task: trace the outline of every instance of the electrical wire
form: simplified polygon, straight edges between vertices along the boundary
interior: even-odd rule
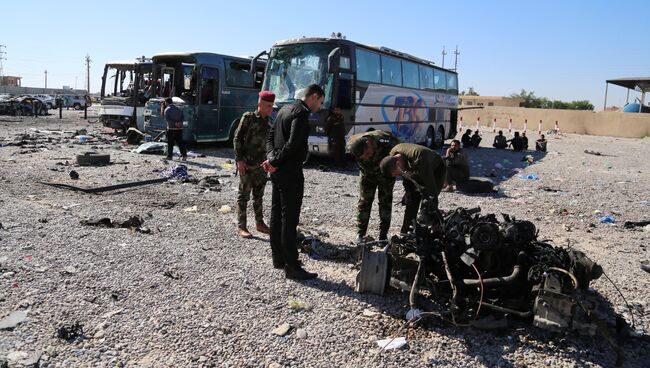
[[[480,312],[481,306],[483,304],[484,288],[482,276],[481,277],[480,273],[474,264],[472,262],[472,266],[476,272],[477,275],[479,280],[480,288],[480,299],[478,305],[476,314],[474,318],[475,320],[477,319]]]

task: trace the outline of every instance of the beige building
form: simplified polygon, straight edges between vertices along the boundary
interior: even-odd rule
[[[13,76],[4,76],[0,77],[0,86],[21,86],[21,77]]]
[[[481,96],[463,95],[459,95],[459,104],[461,107],[470,106],[484,106],[513,107],[519,107],[523,100],[518,98],[514,98],[498,96]]]

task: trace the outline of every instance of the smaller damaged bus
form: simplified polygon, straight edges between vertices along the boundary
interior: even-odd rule
[[[261,87],[265,62],[260,61],[256,70],[250,74],[251,59],[205,52],[178,52],[158,54],[152,58],[154,65],[153,88],[155,96],[147,102],[144,114],[144,127],[146,132],[154,136],[167,129],[161,110],[161,105],[165,98],[170,97],[183,112],[185,117],[183,139],[189,142],[231,142],[239,120],[244,112],[254,110],[257,105],[258,93]]]
[[[150,82],[153,64],[150,59],[144,57],[134,60],[109,62],[105,65],[102,80],[102,85],[100,93],[101,101],[99,108],[99,119],[104,126],[125,132],[130,127],[136,127],[142,131],[144,124],[144,109],[146,101],[151,97],[151,89]]]

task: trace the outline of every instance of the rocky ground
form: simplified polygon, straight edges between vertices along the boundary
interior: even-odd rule
[[[238,178],[233,176],[232,149],[201,145],[192,149],[206,155],[188,161],[189,173],[195,177],[218,176],[220,185],[203,187],[193,183],[165,183],[93,195],[46,186],[38,182],[57,182],[86,188],[157,178],[174,163],[163,161],[162,156],[130,153],[132,147],[103,132],[99,123],[83,120],[80,112],[66,111],[62,120],[55,116],[32,118],[0,117],[0,320],[11,314],[23,322],[0,331],[0,365],[35,365],[47,367],[108,366],[350,367],[493,366],[511,367],[564,366],[613,366],[617,357],[602,337],[551,334],[518,321],[505,331],[487,332],[455,326],[433,319],[421,325],[402,329],[409,296],[392,289],[384,297],[354,293],[355,262],[314,259],[301,254],[306,269],[320,273],[319,279],[302,283],[286,280],[283,273],[272,268],[267,236],[246,240],[235,237],[234,206]],[[493,176],[500,193],[488,196],[469,196],[456,193],[441,193],[441,208],[481,206],[485,213],[506,213],[535,222],[542,238],[581,249],[602,266],[632,307],[637,332],[650,334],[650,275],[639,269],[639,261],[648,260],[649,228],[625,229],[622,222],[648,220],[650,205],[650,145],[648,139],[628,139],[571,135],[549,136],[549,153],[533,155],[536,161],[528,167],[520,161],[525,154],[489,149],[493,135],[486,133],[481,149],[469,150],[474,176]],[[358,188],[356,170],[325,170],[326,161],[316,160],[307,168],[301,227],[341,250],[349,250],[355,234],[354,223]],[[632,318],[622,297],[603,276],[590,286],[631,324]],[[648,366],[650,343],[634,337],[625,344],[626,366]],[[144,219],[139,232],[130,228],[106,228],[81,225],[81,221],[105,217],[122,222],[134,215]],[[75,155],[90,150],[111,155],[111,165],[99,167],[76,167]],[[399,350],[380,351],[375,341],[398,334],[408,342]],[[404,208],[395,205],[392,231],[398,232]],[[81,128],[94,138],[84,142],[74,137]],[[371,236],[378,232],[376,210],[371,221]],[[598,217],[613,215],[614,224],[601,223]],[[518,174],[537,174],[538,180],[519,179]],[[402,197],[401,185],[396,185],[395,199]],[[270,184],[267,188],[266,214],[270,203]],[[275,329],[288,323],[286,335]],[[584,153],[585,149],[602,152],[599,156]],[[79,180],[69,178],[72,170],[78,172]]]

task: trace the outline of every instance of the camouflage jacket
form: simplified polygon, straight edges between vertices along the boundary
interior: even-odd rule
[[[420,145],[408,143],[397,144],[390,152],[390,155],[393,156],[400,153],[406,160],[406,167],[401,176],[413,182],[422,194],[430,196],[437,196],[438,191],[437,187],[443,183],[436,183],[435,174],[434,172],[445,167],[444,161],[438,153],[426,147]]]
[[[349,140],[349,145],[357,139],[366,138],[370,138],[374,143],[375,149],[371,157],[367,160],[361,160],[357,157],[355,157],[356,160],[361,172],[364,176],[376,178],[383,178],[379,166],[380,161],[385,157],[388,156],[393,147],[400,143],[400,140],[392,134],[392,133],[380,130],[375,130],[369,132],[353,135]]]
[[[266,142],[271,124],[270,117],[262,118],[258,111],[253,112],[248,112],[244,113],[235,132],[234,140],[233,142],[236,161],[243,161],[248,165],[260,165],[266,158]]]

